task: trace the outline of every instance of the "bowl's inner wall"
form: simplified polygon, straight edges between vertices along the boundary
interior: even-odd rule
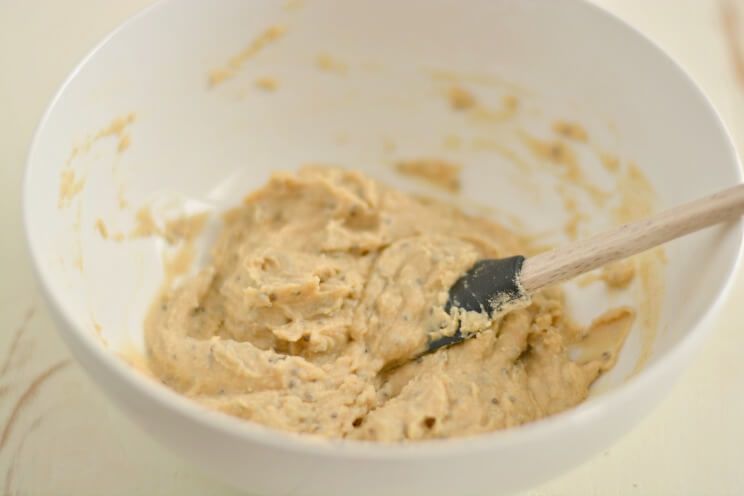
[[[186,9],[199,14],[173,18],[161,7],[123,29],[93,55],[68,84],[40,130],[31,157],[27,207],[30,235],[43,275],[68,317],[93,339],[97,326],[111,347],[142,346],[142,319],[162,280],[161,239],[103,240],[95,225],[102,218],[110,232],[130,233],[137,208],[147,205],[161,213],[223,210],[263,183],[274,169],[294,169],[304,163],[328,163],[357,168],[407,189],[430,192],[395,175],[389,165],[398,158],[441,157],[463,164],[464,191],[457,201],[471,210],[482,204],[497,209],[489,215],[509,224],[516,215],[531,234],[553,229],[566,220],[551,171],[535,166],[527,172],[486,144],[517,138],[516,129],[547,138],[554,119],[576,120],[588,129],[593,145],[639,165],[654,186],[660,207],[671,206],[735,183],[738,178],[728,142],[705,101],[670,62],[610,28],[594,34],[568,26],[592,24],[593,9],[569,9],[570,2],[479,1],[465,7],[454,1],[363,2],[317,1],[297,9],[285,9],[280,2],[223,2],[218,10],[206,2],[190,0]],[[715,300],[737,254],[739,229],[714,228],[667,246],[666,288],[652,360],[656,360],[682,339]],[[516,96],[523,107],[515,121],[474,123],[448,107],[445,94],[455,78],[486,104],[497,109],[504,96]],[[286,35],[245,62],[233,78],[210,90],[206,77],[272,24],[287,26]],[[571,306],[583,322],[611,305],[634,301],[632,295],[610,295],[595,287],[572,295]],[[103,137],[71,158],[72,150],[113,120],[134,111],[137,120],[126,128],[132,144],[119,154],[117,136]],[[590,147],[579,145],[577,154],[588,177],[609,192],[617,185]],[[642,347],[636,328],[608,385],[619,384],[633,367]],[[59,208],[60,176],[68,169],[85,183],[67,208]],[[585,235],[613,222],[611,209],[597,209],[580,197],[579,201],[590,217],[580,231]],[[258,77],[274,77],[280,86],[272,93],[263,92],[253,84]],[[323,71],[316,64],[319,53],[345,65],[343,69]],[[549,235],[548,242],[559,243],[561,236]]]

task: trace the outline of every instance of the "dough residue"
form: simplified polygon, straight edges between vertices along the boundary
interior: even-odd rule
[[[541,140],[526,133],[522,133],[522,140],[535,157],[539,159],[556,165],[562,168],[561,175],[564,180],[571,184],[573,184],[585,191],[596,206],[603,206],[610,195],[598,187],[593,183],[587,179],[580,165],[576,154],[573,148],[563,141],[559,140]]]
[[[346,73],[347,69],[347,65],[343,62],[332,56],[326,53],[321,53],[316,56],[315,63],[317,68],[323,71],[332,73],[341,74]]]
[[[128,127],[136,120],[136,113],[130,113],[116,118],[110,124],[101,130],[94,136],[93,141],[94,142],[100,139],[113,136],[117,138],[117,153],[123,153],[131,144],[131,137],[127,131]]]
[[[641,254],[636,257],[638,265],[637,271],[643,296],[639,302],[638,312],[640,317],[639,321],[641,332],[641,353],[634,369],[633,375],[641,370],[651,355],[659,324],[665,289],[664,274],[666,259],[663,245]],[[614,211],[616,222],[623,223],[634,221],[649,215],[654,211],[655,193],[650,181],[635,163],[630,163],[625,171],[618,176],[616,189],[620,194],[620,202]]]
[[[83,142],[73,146],[65,165],[69,166],[76,158],[89,152],[95,143],[105,138],[112,137],[117,138],[117,145],[116,150],[118,154],[121,154],[131,146],[131,136],[129,132],[129,126],[135,122],[137,117],[135,112],[132,112],[116,117],[106,126],[95,133],[87,137]]]
[[[451,192],[458,192],[461,186],[460,177],[462,166],[440,159],[425,158],[425,159],[402,160],[396,164],[396,170],[400,173],[404,175],[422,180],[431,185],[445,190]]]
[[[585,143],[588,141],[588,134],[584,127],[577,123],[559,120],[553,123],[553,131],[566,138]]]
[[[600,152],[599,155],[600,161],[605,169],[609,172],[614,173],[618,172],[620,166],[620,162],[618,158],[612,154],[605,152]]]
[[[69,207],[73,200],[82,190],[85,184],[85,179],[77,177],[74,170],[70,168],[65,168],[61,174],[60,184],[58,198],[58,208],[64,208]]]
[[[469,435],[523,424],[572,407],[584,400],[594,379],[611,367],[635,315],[627,308],[609,310],[585,328],[571,322],[559,287],[538,292],[528,306],[482,324],[486,327],[472,339],[392,369],[386,367],[426,345],[429,334],[454,328],[453,317],[443,310],[449,286],[477,260],[529,252],[523,238],[486,219],[467,215],[452,206],[400,192],[353,171],[324,167],[305,167],[297,173],[275,173],[268,183],[224,216],[224,228],[212,251],[211,263],[176,286],[169,283],[153,304],[145,323],[148,368],[161,382],[208,407],[278,429],[333,438],[350,438],[392,442]],[[585,342],[595,351],[572,359]]]
[[[132,239],[155,236],[159,236],[166,240],[168,244],[174,244],[181,241],[189,242],[196,238],[202,231],[208,219],[208,213],[203,213],[181,216],[158,222],[152,212],[151,207],[145,206],[137,211],[135,219],[136,224],[130,235]]]
[[[637,272],[636,261],[635,257],[608,264],[598,271],[579,278],[578,283],[580,287],[584,287],[595,282],[602,281],[608,289],[626,289],[635,278]]]
[[[512,95],[504,95],[501,100],[501,106],[498,108],[491,108],[483,105],[479,105],[473,108],[471,112],[473,119],[477,122],[495,124],[500,124],[512,118],[516,115],[519,108],[519,102],[518,98]]]
[[[256,87],[267,92],[271,92],[275,91],[278,87],[278,82],[275,78],[271,77],[262,77],[257,79],[256,79],[255,83]]]
[[[564,232],[569,239],[574,240],[578,238],[579,228],[582,222],[588,219],[588,216],[582,212],[577,203],[576,199],[567,189],[565,185],[559,184],[557,190],[562,199],[564,210],[568,217],[564,224],[563,229]]]
[[[242,51],[230,58],[225,66],[213,69],[208,76],[208,84],[211,89],[236,76],[244,64],[259,53],[268,45],[275,42],[285,34],[286,30],[284,26],[275,25],[268,28],[260,34],[246,47]]]
[[[459,84],[455,84],[448,87],[446,95],[451,108],[456,111],[467,112],[476,122],[497,123],[501,123],[515,116],[519,106],[519,101],[516,96],[509,94],[502,96],[500,108],[491,108],[479,101],[471,91]]]
[[[442,139],[442,147],[449,150],[459,150],[462,148],[463,142],[462,138],[456,134],[447,134]]]
[[[634,279],[636,272],[635,262],[631,259],[627,259],[612,263],[611,263],[602,268],[600,277],[610,289],[625,289]]]
[[[473,138],[471,145],[473,150],[494,152],[502,157],[507,161],[521,169],[522,172],[529,173],[532,168],[529,163],[512,148],[508,145],[504,143],[504,140],[500,138],[498,139],[491,137],[477,136]]]
[[[288,11],[292,11],[300,9],[304,6],[304,0],[286,0],[283,5],[283,9]]]
[[[448,91],[448,97],[451,107],[455,110],[467,110],[473,108],[477,105],[477,101],[474,95],[469,91],[459,86],[451,86]]]
[[[97,218],[95,222],[95,227],[99,234],[103,240],[108,239],[109,235],[107,227],[102,218]]]
[[[151,211],[149,207],[142,207],[137,211],[135,219],[136,224],[130,235],[131,238],[139,238],[152,236],[160,233],[160,230],[156,223]]]

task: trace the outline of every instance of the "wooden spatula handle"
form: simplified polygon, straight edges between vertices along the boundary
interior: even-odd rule
[[[744,183],[734,187],[686,204],[678,206],[645,219],[622,225],[616,228],[526,259],[523,265],[520,281],[525,291],[531,293],[547,286],[565,281],[614,261],[628,257],[687,234],[721,222],[734,219],[744,214]]]

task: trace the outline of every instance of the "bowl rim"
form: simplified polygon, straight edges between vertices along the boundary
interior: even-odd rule
[[[169,412],[244,442],[261,444],[296,453],[328,457],[342,456],[360,460],[405,460],[469,454],[531,443],[560,434],[569,426],[580,427],[588,420],[597,419],[618,408],[642,390],[650,388],[668,374],[712,332],[712,321],[729,296],[744,256],[744,219],[738,220],[730,227],[738,232],[738,246],[729,267],[729,272],[721,284],[713,302],[698,318],[690,323],[691,330],[660,359],[647,365],[642,371],[627,379],[617,387],[598,396],[589,398],[577,406],[542,419],[508,429],[462,437],[429,440],[412,443],[387,443],[341,439],[329,439],[283,431],[209,409],[140,373],[98,342],[92,334],[78,327],[52,290],[40,263],[41,252],[32,235],[31,216],[32,167],[42,134],[52,113],[68,87],[87,63],[115,37],[149,14],[170,4],[175,0],[158,0],[128,18],[107,35],[88,52],[65,79],[47,105],[35,130],[28,151],[22,187],[22,219],[27,247],[31,255],[33,270],[48,304],[59,319],[55,322],[60,334],[80,345],[99,367],[110,370],[117,379]],[[704,104],[727,145],[728,159],[740,184],[744,177],[740,158],[728,128],[712,102],[686,70],[652,39],[614,13],[588,0],[563,0],[573,2],[627,31],[629,36],[636,36],[661,57],[667,59],[680,78]],[[83,366],[87,373],[92,375],[92,368]]]

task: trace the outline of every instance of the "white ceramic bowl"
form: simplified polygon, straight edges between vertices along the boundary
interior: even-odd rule
[[[322,0],[299,2],[164,0],[128,22],[97,47],[67,79],[43,117],[31,148],[25,185],[25,222],[32,256],[60,331],[78,360],[110,396],[156,439],[221,479],[260,494],[332,495],[401,494],[409,495],[497,494],[540,483],[604,448],[638,421],[663,395],[698,348],[708,329],[707,323],[725,295],[740,252],[742,225],[713,228],[667,247],[666,290],[651,356],[641,373],[626,379],[640,353],[640,329],[634,329],[616,371],[603,379],[602,391],[571,411],[516,429],[471,438],[391,446],[300,438],[210,412],[137,373],[116,355],[117,349],[142,349],[142,318],[162,279],[161,241],[153,238],[116,242],[112,232],[129,232],[137,206],[150,205],[162,217],[183,211],[220,210],[261,184],[272,170],[294,168],[305,162],[331,162],[356,167],[409,189],[413,185],[396,177],[385,164],[397,156],[444,155],[464,162],[464,196],[520,216],[534,232],[561,221],[560,203],[545,181],[550,174],[541,168],[528,176],[483,143],[507,133],[503,124],[473,124],[449,110],[441,94],[455,77],[494,105],[503,94],[517,94],[524,105],[519,124],[539,134],[553,118],[566,117],[585,123],[595,144],[639,165],[656,189],[659,207],[669,206],[739,182],[741,178],[731,141],[711,105],[679,67],[650,42],[614,17],[583,1],[453,0],[390,2]],[[224,63],[271,24],[285,24],[288,33],[245,62],[234,78],[209,90],[206,73]],[[577,314],[586,316],[612,303],[604,292],[596,291],[574,299]],[[60,176],[67,169],[82,188],[66,208],[59,208]],[[587,149],[581,165],[606,190],[614,183]],[[138,117],[119,135],[94,137],[97,130],[130,111]],[[320,71],[314,60],[322,52],[345,64],[345,70]],[[266,94],[253,86],[258,76],[276,77],[279,90]],[[612,221],[597,210],[584,228],[585,233]],[[99,217],[107,224],[110,239],[104,240],[94,226]],[[457,150],[453,132],[467,143],[482,143]],[[116,149],[126,134],[132,142],[122,154]]]

